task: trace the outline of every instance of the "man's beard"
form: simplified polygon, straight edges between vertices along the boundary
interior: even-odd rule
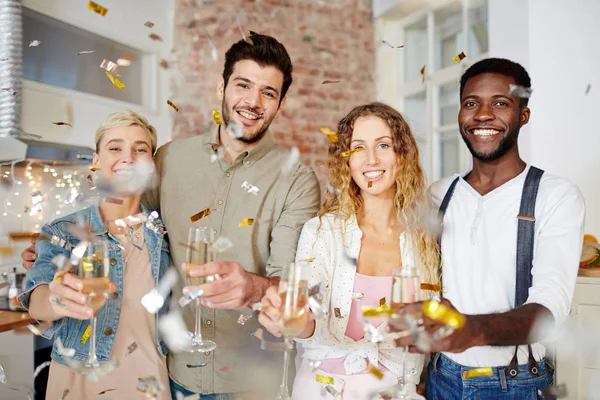
[[[504,156],[511,148],[517,144],[520,128],[516,128],[503,138],[496,149],[489,153],[479,153],[475,151],[471,143],[467,138],[467,134],[461,130],[461,136],[473,157],[481,161],[486,162],[494,161]]]
[[[245,135],[240,137],[234,138],[246,144],[251,144],[255,143],[259,141],[263,138],[267,131],[274,117],[268,121],[265,120],[265,124],[263,125],[262,129],[258,131],[253,135],[250,138]],[[223,122],[226,127],[231,120],[230,109],[224,95],[222,102],[222,112]]]

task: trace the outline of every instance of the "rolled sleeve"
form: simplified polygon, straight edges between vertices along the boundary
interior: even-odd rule
[[[283,267],[295,260],[296,251],[300,235],[303,225],[317,213],[320,203],[320,187],[314,171],[307,167],[303,167],[295,175],[286,199],[284,208],[271,233],[270,254],[266,268],[266,277],[280,276]]]
[[[568,182],[559,186],[549,194],[547,202],[549,209],[543,211],[544,219],[540,223],[539,233],[536,238],[532,272],[532,284],[526,304],[533,303],[539,304],[545,307],[552,313],[556,325],[560,324],[567,318],[573,297],[582,246],[584,229],[585,207],[583,196],[576,186]]]
[[[51,243],[49,239],[54,235],[61,236],[52,226],[46,225],[41,228],[40,236],[36,242],[35,250],[37,255],[37,258],[32,269],[26,272],[26,288],[24,292],[18,296],[18,300],[22,303],[24,308],[30,310],[30,300],[31,294],[39,285],[49,285],[52,281],[57,270],[57,266],[52,263],[52,260],[56,255],[63,254],[68,257],[70,256],[69,251],[57,245]],[[53,322],[52,326],[42,333],[43,337],[51,339],[55,333],[62,326],[63,318]]]

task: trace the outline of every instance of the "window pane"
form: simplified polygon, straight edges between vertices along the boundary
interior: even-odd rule
[[[457,118],[459,110],[459,82],[451,82],[439,87],[439,125],[443,126],[457,123]]]
[[[415,95],[409,96],[405,99],[405,112],[402,114],[409,124],[414,134],[420,134],[422,135],[427,134],[427,110],[425,92],[422,92]]]
[[[429,149],[427,145],[427,141],[424,137],[415,136],[415,137],[419,152],[419,157],[421,165],[424,171],[426,176],[429,176]]]
[[[142,79],[141,52],[28,9],[23,7],[23,79],[34,81],[63,88],[102,96],[137,104],[142,104]],[[115,77],[127,86],[122,90],[113,85],[100,66],[104,58],[113,62],[125,57],[133,60],[129,66],[120,66],[115,74],[121,75]],[[34,40],[40,40],[40,45],[36,47],[29,47],[29,43]],[[76,55],[79,51],[96,51],[91,54]]]
[[[435,12],[434,18],[435,24],[435,68],[438,70],[455,64],[453,59],[456,55],[465,50],[462,47],[462,14],[461,3],[453,3],[449,6]]]
[[[470,0],[468,14],[469,35],[468,39],[469,47],[467,55],[471,57],[475,57],[483,53],[488,52],[488,0]]]
[[[440,162],[441,168],[441,176],[443,177],[451,175],[460,171],[460,157],[459,148],[461,140],[459,133],[456,130],[451,132],[445,132],[440,134],[440,154],[441,158]]]
[[[428,52],[427,27],[427,22],[425,18],[409,26],[405,29],[405,46],[402,51],[404,52],[404,82],[411,82],[421,80],[421,76],[420,71],[422,67],[426,65]]]

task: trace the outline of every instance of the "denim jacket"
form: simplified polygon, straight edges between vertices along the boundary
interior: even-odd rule
[[[52,243],[48,239],[55,235],[69,243],[72,249],[80,240],[69,232],[68,228],[82,222],[91,226],[96,236],[103,236],[107,241],[110,259],[110,280],[118,286],[116,291],[97,312],[96,340],[98,360],[105,361],[110,359],[121,312],[121,300],[123,292],[123,257],[119,242],[107,229],[100,216],[99,208],[95,205],[55,220],[43,226],[40,237],[45,239],[36,241],[36,252],[38,256],[32,269],[27,272],[26,291],[19,296],[19,300],[28,310],[31,292],[40,285],[47,285],[53,280],[57,267],[52,262],[53,257],[61,253],[70,258],[70,251]],[[55,336],[61,339],[64,347],[75,349],[77,361],[86,361],[91,339],[82,344],[82,337],[90,324],[90,320],[80,320],[65,317],[55,321],[42,335],[50,340]],[[169,247],[166,238],[150,230],[143,224],[144,236],[149,253],[154,280],[157,283],[167,271],[170,265]],[[157,326],[156,341],[157,350],[164,357],[167,353],[167,347],[159,337]],[[54,343],[52,354],[52,359],[66,366],[66,364]],[[159,316],[168,311],[165,305],[156,315],[157,325]],[[142,211],[148,216],[149,212],[142,207]]]

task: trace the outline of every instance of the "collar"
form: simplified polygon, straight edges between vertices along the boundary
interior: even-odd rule
[[[254,147],[249,150],[242,152],[234,162],[235,165],[238,162],[242,162],[245,169],[250,168],[255,162],[259,160],[271,150],[275,145],[275,143],[270,132],[268,130],[263,137]],[[206,137],[204,144],[211,146],[211,151],[215,151],[217,147],[221,145],[220,138],[220,134],[221,124],[211,132],[211,134]]]

